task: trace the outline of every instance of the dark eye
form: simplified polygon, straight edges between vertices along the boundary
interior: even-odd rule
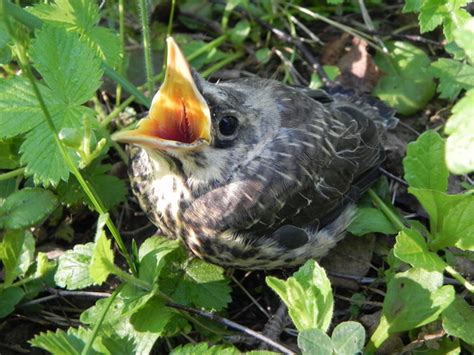
[[[223,116],[220,121],[219,124],[219,130],[222,135],[226,136],[230,136],[234,134],[238,126],[238,119],[233,116],[228,116],[230,115],[226,116]]]

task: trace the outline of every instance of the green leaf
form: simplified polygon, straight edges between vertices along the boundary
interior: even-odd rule
[[[374,233],[393,234],[398,233],[396,229],[393,225],[387,218],[383,212],[378,209],[370,207],[360,207],[357,209],[357,213],[353,221],[350,225],[347,230],[351,233],[355,235],[360,236],[370,233]]]
[[[298,346],[302,351],[302,355],[320,355],[333,354],[334,350],[333,344],[331,338],[321,330],[312,328],[314,329],[310,329],[302,330],[298,335]]]
[[[352,321],[347,321],[341,323],[336,326],[333,332],[331,337],[336,354],[345,355],[362,353],[365,341],[365,329],[360,323]]]
[[[89,243],[82,245],[76,245],[72,250],[68,250],[59,258],[58,267],[55,277],[55,281],[58,286],[69,289],[81,289],[93,285],[94,281],[89,274],[89,266],[92,258],[94,247],[94,243]]]
[[[406,13],[413,12],[418,12],[420,9],[422,5],[424,0],[405,0],[405,4],[402,10],[402,12]]]
[[[445,142],[437,132],[433,131],[426,131],[414,142],[407,145],[407,155],[403,161],[405,173],[405,179],[411,187],[430,189],[440,191],[447,191],[449,173],[445,163],[444,153],[445,147]]]
[[[104,229],[105,223],[108,217],[108,214],[100,215],[97,227],[96,238],[89,269],[89,276],[96,284],[101,285],[108,277],[110,273],[114,271],[114,255],[111,246],[111,240],[107,239]]]
[[[169,308],[165,306],[164,302],[157,297],[152,297],[142,306],[136,310],[134,312],[131,316],[130,321],[136,331],[157,333],[161,335],[172,316],[173,312]]]
[[[162,270],[166,263],[166,256],[175,250],[179,247],[179,242],[176,240],[170,240],[166,238],[154,236],[146,239],[144,243],[140,246],[139,253],[139,278],[146,281],[150,284],[156,283]]]
[[[63,354],[80,355],[93,331],[82,328],[70,328],[66,331],[59,329],[55,332],[49,331],[45,333],[43,332],[35,336],[30,342],[32,346],[40,348],[53,354]],[[88,354],[94,355],[100,353],[90,348]]]
[[[196,344],[188,344],[179,346],[175,348],[171,351],[170,355],[238,355],[242,353],[239,350],[233,347],[226,345],[217,345],[211,346],[206,343],[200,343]]]
[[[463,63],[459,61],[445,58],[441,58],[431,64],[431,71],[435,77],[439,78],[440,82],[438,88],[438,92],[440,92],[440,97],[452,100],[456,98],[463,89],[468,90],[474,87],[474,67]]]
[[[324,270],[314,260],[310,260],[303,265],[300,269],[285,281],[270,276],[266,278],[266,282],[280,297],[287,306],[289,311],[290,316],[298,330],[301,331],[316,328],[325,331],[328,329],[332,318],[334,302],[330,282]]]
[[[272,52],[271,51],[269,48],[259,48],[255,53],[256,58],[259,63],[264,64],[265,64],[270,60]]]
[[[181,276],[176,276],[177,286],[172,296],[173,300],[185,304],[192,304],[197,307],[202,307],[209,310],[223,310],[231,300],[230,294],[231,290],[229,286],[228,281],[224,275],[224,270],[220,267],[216,265],[210,264],[200,259],[192,259],[183,266]]]
[[[447,265],[438,255],[428,250],[428,247],[423,237],[414,229],[405,229],[399,233],[396,239],[396,243],[394,249],[395,256],[401,260],[408,263],[417,268],[422,268],[428,271],[435,271],[442,272]]]
[[[68,106],[75,105],[80,105],[87,101],[95,92],[101,84],[100,80],[103,74],[100,61],[92,49],[75,34],[58,27],[48,25],[44,25],[37,35],[30,52],[36,68],[40,73],[50,89],[54,91],[55,98]]]
[[[466,54],[472,63],[474,63],[474,44],[472,40],[474,37],[474,18],[471,18],[465,22],[462,26],[458,26],[454,33],[454,37],[457,44],[462,48],[463,48]]]
[[[248,20],[244,19],[239,21],[230,32],[230,40],[235,44],[242,44],[250,33],[251,29],[251,28],[250,24]]]
[[[472,118],[474,115],[474,89],[468,91],[463,99],[456,103],[452,110],[452,115],[446,124],[445,131],[449,136],[446,143],[446,162],[450,171],[455,174],[465,174],[474,171],[474,154],[471,153],[474,151],[474,121]]]
[[[19,158],[18,153],[16,147],[15,140],[9,140],[1,141],[0,139],[0,169],[10,170],[19,167]]]
[[[4,318],[14,311],[16,304],[18,304],[24,296],[24,291],[19,287],[10,287],[6,288],[0,288],[0,319]]]
[[[463,298],[457,296],[450,306],[446,308],[442,314],[443,328],[448,335],[460,338],[467,343],[474,346],[474,307],[470,306]]]
[[[3,239],[0,245],[0,260],[2,260],[4,270],[4,285],[11,285],[16,278],[24,276],[34,259],[35,243],[33,236],[29,231],[21,230],[13,230],[11,231],[6,231],[3,235]]]
[[[385,74],[379,81],[373,93],[394,108],[401,114],[408,115],[412,114],[424,108],[429,101],[434,95],[436,88],[431,72],[429,71],[430,61],[425,52],[409,43],[397,41],[386,43],[391,55],[384,55],[377,53],[375,57],[375,61],[377,65]]]
[[[55,195],[50,191],[39,188],[25,188],[10,195],[0,207],[0,228],[11,229],[17,229],[26,228],[40,223],[58,206],[58,201]]]
[[[454,299],[455,293],[454,289],[451,285],[439,287],[443,282],[442,274],[437,272],[429,272],[425,270],[417,268],[413,268],[405,272],[396,274],[394,278],[389,282],[385,299],[383,305],[383,316],[386,320],[389,326],[389,333],[400,332],[416,328],[433,321],[437,319],[441,312],[449,306]]]

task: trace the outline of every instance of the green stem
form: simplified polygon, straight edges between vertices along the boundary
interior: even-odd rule
[[[150,285],[146,282],[124,271],[114,264],[110,264],[109,266],[113,271],[111,272],[121,279],[148,292],[152,289]]]
[[[93,343],[98,334],[100,327],[105,319],[106,316],[109,310],[123,286],[123,284],[122,284],[114,291],[112,295],[108,298],[107,303],[101,313],[99,319],[95,324],[91,335],[81,353],[81,355],[87,355],[92,346]]]
[[[125,108],[129,106],[130,103],[134,100],[134,96],[131,96],[128,98],[118,106],[114,108],[115,109],[100,122],[100,126],[104,128],[108,126],[108,124],[122,112]]]
[[[0,174],[0,181],[8,180],[8,179],[16,177],[24,174],[25,170],[25,168],[23,167],[4,173]]]
[[[244,52],[238,52],[228,56],[219,62],[210,67],[201,73],[203,77],[208,77],[208,76],[224,67],[228,64],[238,59],[243,56]]]
[[[174,19],[175,9],[175,0],[172,0],[171,4],[171,8],[169,18],[167,29],[167,37],[171,36],[173,23]]]
[[[117,69],[118,73],[123,76],[124,74],[125,49],[125,33],[124,4],[124,0],[118,0],[119,25],[119,29],[120,51],[120,58]],[[118,83],[116,90],[116,106],[120,106],[122,91],[122,86]]]
[[[449,266],[446,266],[445,271],[447,272],[463,285],[466,289],[472,293],[474,293],[474,285],[472,284],[468,281],[457,271],[451,266],[447,265]]]
[[[400,217],[392,211],[378,195],[371,189],[369,189],[368,192],[373,202],[384,214],[391,222],[396,228],[399,232],[400,231],[404,229],[407,228]]]
[[[147,83],[148,97],[152,96],[154,92],[153,77],[153,70],[151,52],[150,32],[149,27],[149,17],[148,8],[146,0],[138,0],[138,4],[140,16],[142,27],[142,31],[144,51],[145,63],[145,69],[146,73]]]
[[[43,24],[43,21],[37,17],[29,13],[20,7],[6,0],[3,0],[6,12],[15,19],[25,25],[29,28],[33,30],[41,28]],[[102,65],[105,75],[115,81],[120,85],[128,92],[135,97],[138,102],[144,105],[149,108],[151,103],[151,101],[144,96],[137,88],[124,77],[120,75],[104,62],[103,61]]]

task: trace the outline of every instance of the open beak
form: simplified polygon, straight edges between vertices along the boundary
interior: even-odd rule
[[[169,37],[167,41],[167,67],[164,82],[154,97],[148,117],[140,121],[137,129],[115,133],[112,138],[117,141],[135,144],[145,147],[164,150],[168,149],[193,148],[205,143],[210,143],[211,118],[209,108],[203,97],[198,90],[192,76],[189,64],[173,38]]]

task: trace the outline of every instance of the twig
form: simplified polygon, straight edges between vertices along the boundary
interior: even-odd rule
[[[270,318],[270,315],[257,301],[244,287],[235,277],[233,274],[231,277],[234,283],[247,295],[254,305],[256,305],[259,310],[268,318]]]
[[[360,10],[365,24],[367,29],[370,31],[374,31],[375,29],[372,20],[368,11],[365,5],[365,4],[364,0],[358,0]],[[381,47],[383,49],[385,53],[389,52],[382,40],[377,36],[379,35],[374,35],[375,40]]]
[[[381,167],[379,167],[379,171],[383,174],[390,178],[391,179],[405,186],[408,186],[408,183],[404,181],[404,180],[397,176],[393,174]]]
[[[40,298],[29,301],[21,304],[22,307],[25,307],[46,302],[58,298],[71,296],[76,297],[82,297],[103,298],[111,296],[109,293],[100,292],[80,291],[68,291],[54,290],[55,292],[54,294]]]
[[[204,318],[215,321],[229,327],[242,332],[246,334],[254,337],[266,343],[285,354],[296,354],[292,350],[277,342],[265,336],[264,335],[249,328],[241,325],[228,319],[207,311],[196,309],[167,301],[166,305],[173,308],[185,311],[192,314],[198,315]]]

